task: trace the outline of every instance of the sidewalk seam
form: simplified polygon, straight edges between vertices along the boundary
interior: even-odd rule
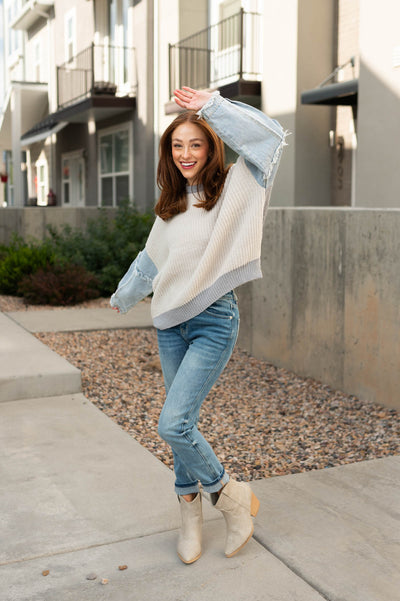
[[[175,531],[178,532],[179,528],[168,529],[155,531],[151,533],[128,537],[104,542],[96,543],[90,545],[78,547],[71,549],[63,550],[36,555],[19,559],[15,559],[10,561],[0,562],[0,568],[7,566],[33,561],[44,558],[49,558],[55,556],[66,555],[71,553],[75,553],[101,547],[108,546],[130,541],[142,539]],[[217,517],[214,519],[208,519],[207,522],[215,521],[222,518]]]
[[[305,577],[298,568],[295,567],[282,556],[272,549],[259,538],[255,532],[253,535],[254,540],[268,552],[272,555],[301,580],[318,593],[321,597],[327,601],[335,601],[330,597],[326,593],[317,585],[311,580]]]
[[[152,533],[112,540],[106,542],[96,543],[86,546],[78,547],[71,549],[63,550],[36,555],[19,559],[15,559],[10,561],[0,562],[0,568],[7,566],[33,561],[40,559],[80,552],[105,546],[108,546],[130,541],[143,539],[149,537],[170,532],[177,531],[176,527],[171,529],[156,531]]]

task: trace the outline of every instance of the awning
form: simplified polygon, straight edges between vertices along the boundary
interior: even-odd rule
[[[21,146],[26,147],[45,139],[53,133],[57,133],[70,123],[87,123],[90,117],[98,121],[118,115],[127,111],[132,111],[136,103],[136,99],[132,97],[114,97],[97,95],[99,96],[91,96],[61,109],[49,115],[44,119],[37,123],[22,135],[21,140]]]
[[[96,122],[113,117],[128,111],[133,111],[136,105],[136,98],[131,96],[124,96],[124,97],[96,94],[94,94],[60,109],[51,115],[55,119],[59,121],[66,121],[69,123],[86,123],[89,117],[93,118]]]
[[[301,94],[301,104],[307,104],[332,105],[344,105],[357,106],[358,92],[358,79],[354,79],[346,81],[322,86],[306,91]]]
[[[51,135],[57,133],[69,124],[66,122],[58,122],[51,120],[50,122],[48,119],[39,123],[33,128],[24,134],[21,138],[21,143],[22,147],[27,147],[40,141],[44,140]]]

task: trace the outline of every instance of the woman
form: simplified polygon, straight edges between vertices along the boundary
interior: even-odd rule
[[[279,124],[251,106],[227,100],[218,95],[185,87],[175,91],[175,101],[185,111],[172,122],[161,138],[157,181],[162,193],[155,209],[157,217],[144,250],[138,255],[111,298],[111,306],[124,313],[152,291],[152,318],[157,331],[160,357],[167,395],[159,423],[159,435],[171,446],[174,458],[175,484],[181,511],[182,525],[178,542],[178,554],[183,563],[192,563],[200,557],[202,516],[200,487],[210,494],[212,504],[223,513],[227,528],[225,555],[230,558],[250,540],[254,529],[251,517],[257,514],[259,503],[248,484],[231,480],[197,427],[201,405],[229,360],[237,338],[239,323],[237,300],[232,288],[261,276],[260,261],[263,220],[286,135]],[[223,141],[239,154],[239,160],[229,169],[224,167]]]

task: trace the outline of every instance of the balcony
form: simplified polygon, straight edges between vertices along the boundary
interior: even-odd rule
[[[54,0],[22,0],[21,4],[21,8],[15,20],[11,24],[11,28],[19,30],[28,31],[39,19],[48,18],[54,7]]]
[[[111,97],[116,96],[133,96],[136,92],[136,73],[134,57],[134,48],[130,48],[117,46],[93,44],[73,57],[67,62],[57,67],[57,87],[58,109],[62,109],[87,98],[98,95]]]
[[[223,88],[237,82],[260,82],[262,69],[262,48],[261,15],[257,13],[245,12],[242,8],[239,13],[169,46],[169,89],[171,98],[174,89],[187,85],[196,89]]]

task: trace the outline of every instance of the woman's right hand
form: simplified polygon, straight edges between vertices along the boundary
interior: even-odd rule
[[[175,101],[180,107],[189,110],[193,110],[197,111],[201,109],[208,101],[212,95],[211,93],[204,90],[199,91],[188,87],[183,86],[181,89],[177,89],[174,91]]]

